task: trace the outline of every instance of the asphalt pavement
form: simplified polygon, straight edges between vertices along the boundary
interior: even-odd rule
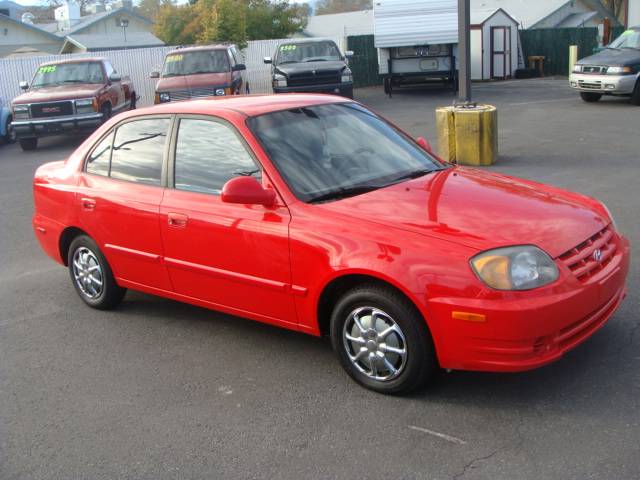
[[[108,312],[92,311],[77,297],[66,270],[45,256],[36,242],[30,224],[33,208],[31,181],[35,169],[43,163],[64,158],[81,142],[80,136],[45,139],[36,152],[24,153],[16,145],[0,146],[0,479],[7,479],[287,479],[640,479],[640,321],[638,260],[640,251],[640,109],[619,98],[588,105],[566,87],[566,80],[538,79],[474,85],[474,99],[498,106],[501,160],[491,169],[574,190],[603,199],[632,243],[632,266],[628,282],[629,296],[607,326],[558,362],[533,372],[514,374],[442,373],[430,387],[409,397],[387,397],[367,391],[353,383],[341,369],[327,341],[131,291],[118,309]],[[454,95],[444,90],[400,91],[388,100],[379,88],[356,90],[356,97],[412,134],[436,142],[434,107],[451,104]]]

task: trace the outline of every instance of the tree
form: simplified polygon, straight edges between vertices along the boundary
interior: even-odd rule
[[[246,4],[246,14],[247,36],[249,40],[256,40],[278,38],[285,38],[296,32],[303,30],[306,26],[310,10],[307,5],[290,4],[285,0],[278,0],[274,1],[266,0],[248,0]]]
[[[159,12],[162,4],[161,0],[141,0],[137,7],[137,11],[143,16],[150,19],[155,20],[155,19]]]
[[[601,0],[601,3],[612,12],[616,19],[622,20],[625,12],[625,8],[627,0]]]
[[[193,8],[190,4],[178,6],[166,1],[159,9],[154,26],[154,34],[168,45],[172,45],[191,44],[195,42],[196,37],[194,29],[192,14]]]
[[[217,5],[217,39],[220,41],[231,42],[237,44],[239,48],[245,48],[247,44],[246,9],[246,4],[241,0],[218,0]]]
[[[319,0],[316,6],[316,14],[318,15],[339,13],[372,9],[372,0]]]

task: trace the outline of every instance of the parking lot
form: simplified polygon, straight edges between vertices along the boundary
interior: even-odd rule
[[[605,98],[597,104],[586,104],[568,88],[566,79],[538,79],[474,85],[474,100],[498,106],[500,158],[493,170],[566,188],[603,199],[632,245],[632,264],[628,281],[629,296],[604,328],[557,363],[535,371],[520,374],[442,373],[428,389],[407,397],[386,397],[363,389],[350,380],[334,358],[329,341],[279,329],[167,300],[129,291],[121,307],[111,312],[92,311],[80,301],[64,269],[42,253],[31,230],[33,172],[42,163],[65,158],[82,140],[81,136],[44,139],[36,152],[23,153],[17,145],[0,146],[0,438],[0,479],[195,479],[210,478],[355,479],[640,479],[640,332],[639,275],[640,212],[640,110],[623,99]],[[453,103],[453,93],[440,90],[402,91],[389,100],[378,87],[356,90],[356,97],[413,135],[425,137],[436,145],[434,108]]]

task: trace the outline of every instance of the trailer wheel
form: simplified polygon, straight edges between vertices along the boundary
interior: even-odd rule
[[[385,77],[383,81],[383,87],[384,93],[390,97],[392,97],[392,82],[391,77]]]

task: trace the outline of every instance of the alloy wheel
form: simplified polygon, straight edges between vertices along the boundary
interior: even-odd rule
[[[102,294],[104,286],[104,278],[101,266],[97,258],[93,252],[86,247],[79,247],[75,252],[73,256],[73,273],[76,284],[81,292],[87,297],[91,299],[96,299]]]

